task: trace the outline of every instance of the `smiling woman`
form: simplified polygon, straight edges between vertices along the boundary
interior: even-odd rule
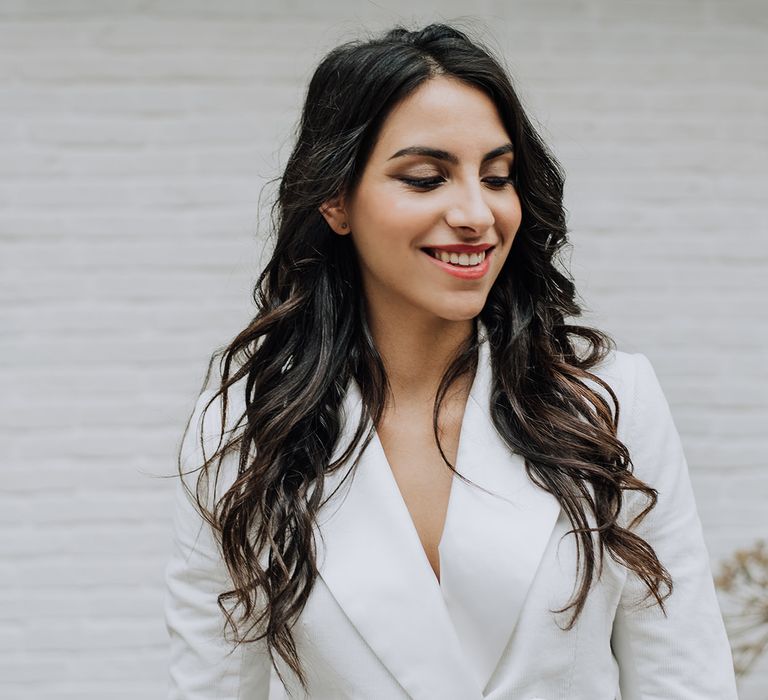
[[[174,548],[167,567],[166,621],[171,638],[171,698],[264,699],[269,697],[553,700],[736,699],[733,666],[682,446],[661,386],[646,356],[619,351],[607,333],[572,322],[582,311],[558,253],[567,240],[561,168],[534,130],[498,60],[480,44],[450,25],[433,24],[414,31],[398,26],[376,37],[342,44],[325,55],[311,78],[293,149],[279,184],[274,250],[253,291],[258,313],[218,357],[221,377],[199,397],[182,442],[175,507]]]
[[[352,236],[361,271],[362,283],[374,336],[385,334],[396,322],[439,333],[461,321],[460,333],[469,333],[468,321],[479,314],[507,258],[523,216],[512,175],[514,148],[493,100],[480,89],[457,79],[440,75],[421,85],[392,109],[378,135],[357,185],[348,193],[333,198],[320,209],[336,234]],[[482,260],[469,258],[469,253],[489,250]],[[429,251],[446,251],[445,256]]]

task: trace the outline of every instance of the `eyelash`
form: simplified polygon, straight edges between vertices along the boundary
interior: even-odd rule
[[[404,178],[398,178],[408,185],[420,189],[431,189],[445,180],[441,177],[418,179]],[[492,186],[496,188],[501,188],[509,184],[514,185],[515,178],[512,175],[507,177],[498,177],[486,178],[486,181],[500,183]]]

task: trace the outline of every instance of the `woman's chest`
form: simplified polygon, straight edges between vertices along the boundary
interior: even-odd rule
[[[316,688],[332,682],[366,687],[362,695],[334,687],[332,697],[366,697],[370,677],[415,698],[481,698],[483,689],[506,688],[533,672],[537,678],[565,678],[585,660],[576,661],[577,649],[602,649],[599,666],[611,666],[609,636],[622,576],[611,565],[589,595],[590,601],[579,624],[567,633],[561,627],[563,620],[552,612],[567,604],[576,582],[577,555],[574,536],[557,499],[532,482],[522,458],[508,449],[489,417],[484,402],[468,401],[454,463],[464,479],[454,476],[443,505],[447,504],[439,546],[442,572],[439,586],[427,556],[417,524],[419,509],[410,512],[405,503],[416,493],[403,478],[416,450],[409,449],[409,430],[399,427],[388,439],[387,426],[374,432],[360,453],[352,453],[353,475],[342,469],[329,475],[325,487],[329,495],[317,519],[315,537],[319,575],[296,627],[299,652],[317,672]],[[592,641],[582,647],[577,641],[583,634]],[[428,481],[420,486],[428,491],[437,485]]]
[[[460,433],[460,420],[455,409],[441,421],[439,428],[440,447],[435,438],[431,421],[428,416],[391,418],[378,426],[377,432],[387,463],[435,576],[440,582],[440,562],[439,547],[444,530],[453,481],[453,474],[445,460],[455,465]]]
[[[594,683],[605,687],[588,697],[607,698],[617,678],[609,643],[612,622],[624,578],[619,568],[608,561],[600,581],[595,583],[580,618],[572,629],[564,629],[570,615],[552,613],[565,605],[574,590],[577,560],[575,545],[566,516],[561,512],[515,620],[510,619],[507,599],[490,611],[491,615],[474,629],[474,621],[464,617],[488,600],[481,591],[458,586],[460,573],[467,564],[445,552],[446,590],[419,591],[411,572],[402,569],[385,574],[394,582],[385,596],[357,589],[358,598],[353,607],[338,597],[338,587],[328,586],[322,577],[318,579],[294,630],[299,651],[310,672],[315,697],[376,697],[388,692],[387,697],[415,697],[480,698],[480,692],[469,690],[463,680],[475,681],[486,697],[501,698],[567,697],[566,687],[579,687],[594,672]],[[472,566],[486,581],[498,576],[498,563],[491,556],[474,562]],[[438,628],[444,635],[428,637],[418,625],[423,610],[430,629]],[[509,578],[496,582],[514,595],[516,580]],[[445,693],[438,676],[444,677],[446,686],[456,682],[458,689]],[[526,683],[531,683],[529,692],[514,693],[509,689]],[[509,549],[506,556],[519,561],[523,553]],[[499,637],[495,652],[482,644]],[[446,639],[458,641],[457,653],[446,643]],[[421,662],[414,667],[413,656],[419,656]],[[410,610],[410,615],[400,615],[403,608]],[[350,569],[359,562],[350,560]]]

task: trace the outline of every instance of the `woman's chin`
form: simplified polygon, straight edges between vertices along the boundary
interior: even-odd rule
[[[459,306],[454,306],[449,309],[444,309],[436,310],[436,314],[447,321],[465,321],[472,320],[480,314],[483,308],[485,300],[483,298],[482,303],[463,304]]]

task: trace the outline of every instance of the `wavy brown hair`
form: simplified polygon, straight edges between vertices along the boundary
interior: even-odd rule
[[[492,98],[514,145],[513,179],[524,215],[513,246],[479,316],[487,331],[493,374],[491,409],[493,423],[512,451],[524,457],[528,477],[557,498],[576,533],[579,588],[563,612],[574,608],[569,630],[581,612],[595,575],[601,577],[604,551],[637,574],[666,614],[663,601],[672,592],[672,579],[647,542],[618,523],[624,490],[642,491],[648,503],[628,527],[643,519],[655,504],[658,492],[635,477],[628,449],[617,437],[619,402],[610,386],[590,371],[616,347],[604,332],[565,321],[582,313],[571,276],[560,269],[559,251],[567,244],[562,171],[528,119],[501,61],[487,47],[450,24],[433,24],[414,31],[399,25],[379,35],[344,43],[324,56],[310,80],[292,151],[281,178],[271,217],[275,247],[253,290],[257,313],[243,331],[211,357],[206,382],[217,359],[221,379],[206,409],[220,396],[222,439],[227,425],[227,393],[236,382],[246,405],[230,438],[201,466],[195,496],[201,513],[217,534],[234,589],[222,592],[217,599],[237,644],[264,639],[277,673],[276,652],[308,688],[291,632],[318,575],[313,525],[324,495],[324,476],[346,462],[370,425],[378,424],[390,388],[366,319],[362,288],[351,236],[336,236],[319,211],[324,201],[355,189],[382,123],[396,104],[434,76],[445,74],[481,90]],[[443,397],[454,382],[477,369],[478,335],[460,347],[441,380],[433,410],[433,431],[439,447],[438,418]],[[364,415],[347,450],[331,464],[342,426],[341,404],[351,377],[360,385]],[[217,482],[224,454],[239,454],[237,476],[216,503],[206,505],[211,477]],[[611,397],[614,411],[600,392],[590,388],[586,379],[602,385]],[[447,466],[459,475],[440,448]]]

